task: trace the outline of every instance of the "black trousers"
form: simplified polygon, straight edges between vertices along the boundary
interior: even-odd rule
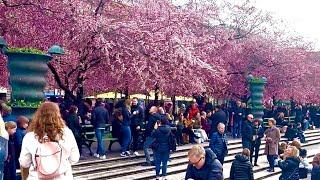
[[[250,157],[250,162],[252,163],[253,155],[254,153],[254,159],[255,157],[254,162],[254,164],[256,164],[258,160],[260,147],[261,143],[261,140],[255,140],[257,141],[253,141],[250,151],[251,152]]]
[[[138,150],[139,136],[140,128],[138,131],[137,129],[137,125],[131,125],[131,129],[132,141],[132,150],[133,152]]]

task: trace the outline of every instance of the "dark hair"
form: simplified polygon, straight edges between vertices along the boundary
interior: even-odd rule
[[[95,106],[100,106],[102,104],[103,100],[100,98],[99,97],[96,101]]]
[[[69,110],[70,115],[71,114],[75,114],[78,108],[76,107],[78,106],[72,105]]]
[[[305,149],[301,149],[300,152],[300,157],[305,158],[307,157],[307,150]]]
[[[161,118],[160,122],[162,126],[163,125],[166,125],[168,122],[169,121],[165,118]]]

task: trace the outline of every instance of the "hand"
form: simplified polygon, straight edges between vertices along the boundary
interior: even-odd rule
[[[140,126],[137,126],[136,129],[139,130],[140,130]]]
[[[158,129],[158,123],[156,122],[154,126],[154,129]]]
[[[135,111],[134,110],[133,115],[136,115],[137,113],[137,111]]]

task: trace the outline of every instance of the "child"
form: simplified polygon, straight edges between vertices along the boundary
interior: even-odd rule
[[[9,121],[5,123],[5,128],[9,135],[8,150],[8,155],[7,159],[5,163],[4,174],[4,179],[16,180],[16,173],[15,150],[15,146],[14,135],[16,132],[17,127],[16,123],[12,121]]]
[[[299,176],[301,179],[306,178],[307,178],[308,172],[312,172],[311,171],[312,168],[311,168],[307,159],[307,150],[305,149],[301,149],[299,156],[300,161],[299,168]]]
[[[17,127],[18,125],[16,132],[14,136],[15,143],[16,161],[16,166],[19,170],[20,166],[19,161],[18,161],[21,150],[22,142],[24,136],[25,136],[27,129],[29,121],[29,119],[27,117],[23,116],[19,116],[17,119]]]

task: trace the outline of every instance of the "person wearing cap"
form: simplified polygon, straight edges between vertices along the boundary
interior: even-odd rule
[[[246,148],[250,150],[252,146],[253,142],[253,126],[252,122],[253,120],[253,116],[254,115],[250,114],[246,117],[248,118],[242,123],[241,133],[242,139],[242,144],[243,148]]]
[[[261,121],[259,119],[255,119],[253,122],[253,143],[250,151],[251,151],[250,157],[250,161],[252,164],[253,155],[254,153],[254,166],[258,166],[257,161],[258,161],[259,153],[261,142],[261,140],[264,136],[264,129],[261,125]]]

